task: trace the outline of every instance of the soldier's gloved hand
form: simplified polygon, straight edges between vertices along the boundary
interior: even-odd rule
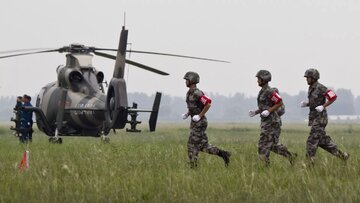
[[[192,120],[195,122],[197,122],[202,118],[198,115],[196,115],[192,117]]]
[[[248,114],[250,117],[254,117],[256,114],[257,113],[253,110],[249,110]]]
[[[308,106],[308,101],[301,101],[300,106],[301,104],[302,109],[303,108]]]
[[[184,113],[183,115],[182,113],[182,117],[184,120],[188,118],[189,116],[189,114],[188,113]]]
[[[324,106],[320,105],[321,106],[318,106],[315,108],[317,112],[322,112],[324,110]]]
[[[265,110],[261,112],[261,116],[266,117],[268,117],[270,113],[268,110]]]

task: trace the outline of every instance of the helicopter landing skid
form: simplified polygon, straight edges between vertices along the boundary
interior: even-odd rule
[[[103,143],[110,143],[110,138],[107,136],[109,132],[106,127],[106,122],[103,122],[103,128],[100,133],[100,138]]]
[[[61,139],[58,135],[58,129],[56,128],[55,132],[55,136],[49,138],[49,142],[55,144],[62,144],[62,137]]]
[[[101,141],[106,144],[110,143],[110,138],[108,136],[102,135],[101,136]]]

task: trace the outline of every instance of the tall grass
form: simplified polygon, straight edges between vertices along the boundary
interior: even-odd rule
[[[305,158],[305,142],[308,135],[309,128],[304,125],[285,125],[281,137],[281,142],[300,155],[293,168],[285,158],[271,154],[271,167],[265,168],[257,157],[257,143],[259,135],[258,125],[230,124],[211,124],[208,133],[210,143],[232,152],[230,167],[225,169],[223,161],[219,157],[200,153],[199,167],[191,170],[187,164],[187,149],[188,127],[181,124],[162,124],[155,133],[144,132],[140,134],[132,134],[122,131],[110,135],[111,140],[110,144],[104,144],[97,138],[65,137],[62,145],[48,143],[46,136],[40,132],[35,133],[33,143],[29,144],[30,154],[30,171],[19,172],[18,167],[23,153],[27,146],[19,143],[6,126],[0,127],[0,202],[359,202],[360,182],[360,164],[357,155],[360,151],[360,125],[330,125],[328,132],[341,149],[349,152],[351,156],[346,164],[321,149],[318,150],[318,157],[315,167],[308,168]]]

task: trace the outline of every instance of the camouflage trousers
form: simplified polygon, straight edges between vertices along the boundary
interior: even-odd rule
[[[310,134],[307,140],[306,147],[306,156],[307,158],[311,158],[315,157],[316,153],[318,147],[320,147],[332,154],[341,158],[343,154],[339,149],[338,151],[337,145],[332,141],[330,136],[326,135],[326,133],[325,129],[326,125],[312,125],[311,128]]]
[[[199,121],[197,122],[191,121],[191,124],[190,128],[191,130],[187,145],[188,149],[188,156],[190,160],[190,163],[196,164],[198,157],[198,155],[200,151],[216,155],[218,154],[220,149],[208,143],[208,138],[205,131],[207,127],[207,121],[206,117],[204,117]]]
[[[258,152],[260,159],[264,160],[266,163],[270,163],[269,162],[270,151],[274,152],[283,156],[288,157],[292,154],[288,151],[287,147],[282,144],[279,144],[279,139],[281,131],[280,123],[262,123],[261,125],[261,129],[260,138],[258,144]]]

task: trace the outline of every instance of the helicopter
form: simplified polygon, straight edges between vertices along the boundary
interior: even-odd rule
[[[154,101],[152,109],[138,109],[136,103],[129,107],[128,103],[126,83],[124,77],[125,63],[158,74],[166,76],[168,73],[134,61],[126,59],[126,52],[145,54],[151,54],[221,62],[227,63],[227,61],[205,58],[163,53],[131,50],[127,50],[127,45],[128,31],[123,25],[120,35],[118,49],[114,49],[90,47],[79,44],[73,44],[56,49],[51,49],[6,55],[0,57],[0,59],[5,58],[34,54],[40,54],[53,52],[66,53],[66,65],[61,65],[57,67],[57,81],[49,83],[40,90],[36,99],[36,103],[34,107],[22,107],[20,111],[30,111],[35,113],[36,117],[36,122],[38,129],[50,137],[48,142],[57,143],[62,143],[62,138],[59,136],[87,136],[100,137],[104,142],[109,142],[109,137],[107,136],[112,129],[122,129],[128,124],[132,125],[128,132],[139,132],[135,126],[142,122],[135,120],[139,112],[150,112],[149,125],[150,132],[155,131],[162,93],[157,92]],[[108,86],[106,95],[104,87],[104,73],[93,66],[92,61],[94,55],[110,59],[115,60],[113,75]],[[117,51],[116,56],[103,52],[104,51]],[[1,53],[9,53],[23,50],[15,50]],[[21,130],[13,127],[10,129],[18,131]],[[20,122],[15,119],[10,119],[15,122]],[[130,115],[131,119],[127,120]]]

